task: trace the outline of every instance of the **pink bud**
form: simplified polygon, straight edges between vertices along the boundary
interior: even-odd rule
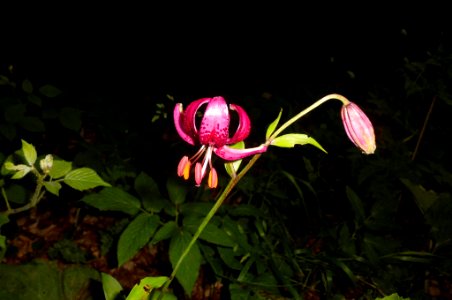
[[[374,130],[372,124],[369,119],[363,111],[356,104],[352,102],[348,102],[343,105],[341,109],[341,115],[345,130],[350,140],[359,148],[366,154],[372,154],[375,152],[376,146]]]

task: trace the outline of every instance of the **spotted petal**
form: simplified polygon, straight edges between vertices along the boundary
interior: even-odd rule
[[[225,145],[228,140],[229,132],[229,127],[230,119],[228,107],[223,97],[217,96],[219,97],[210,98],[202,119],[199,131],[199,139],[201,144],[207,144],[214,145],[218,147]]]

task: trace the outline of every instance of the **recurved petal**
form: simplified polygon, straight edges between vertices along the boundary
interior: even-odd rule
[[[267,145],[263,144],[257,147],[242,149],[236,149],[229,147],[225,145],[221,147],[217,148],[214,149],[214,153],[220,157],[221,158],[228,161],[232,161],[244,158],[248,156],[260,153],[266,152],[268,147]]]
[[[237,129],[233,136],[229,139],[228,138],[227,144],[234,144],[247,138],[250,132],[251,128],[251,122],[246,112],[241,106],[233,104],[230,104],[230,108],[238,113],[239,119],[239,124]]]
[[[188,143],[192,145],[195,145],[195,141],[193,137],[192,133],[193,132],[188,129],[185,128],[184,123],[184,114],[182,111],[182,105],[181,103],[177,103],[174,109],[173,114],[174,121],[176,130],[181,138]]]
[[[197,112],[202,105],[210,101],[211,98],[201,98],[190,103],[187,107],[184,113],[184,117],[183,124],[180,125],[183,126],[183,127],[185,131],[190,133],[190,135],[198,135],[198,130],[196,126],[196,116]]]

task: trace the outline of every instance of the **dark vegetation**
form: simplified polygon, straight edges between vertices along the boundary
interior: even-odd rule
[[[126,68],[127,60],[88,67],[90,60],[80,62],[84,74],[67,71],[57,78],[51,70],[76,69],[77,61],[68,61],[61,65],[47,62],[5,60],[0,71],[0,158],[2,163],[26,141],[35,147],[39,155],[52,154],[56,158],[73,163],[74,168],[89,167],[111,186],[79,190],[64,186],[57,195],[48,192],[34,208],[0,219],[1,231],[0,299],[24,299],[33,295],[39,299],[104,299],[101,274],[109,274],[121,284],[123,298],[143,277],[170,275],[172,268],[169,255],[172,234],[157,239],[155,233],[165,225],[173,224],[181,231],[191,235],[228,179],[219,160],[214,161],[220,171],[220,186],[216,191],[197,187],[175,176],[177,164],[182,155],[193,154],[195,150],[182,142],[173,127],[172,110],[176,102],[188,103],[198,98],[222,95],[230,102],[242,105],[249,113],[254,126],[246,145],[263,142],[265,130],[282,108],[284,121],[327,93],[338,92],[359,104],[373,122],[377,138],[377,152],[365,157],[348,141],[340,123],[339,106],[335,103],[326,104],[296,123],[290,130],[311,135],[327,150],[326,154],[309,145],[292,149],[271,148],[239,184],[212,221],[218,237],[200,239],[201,267],[190,297],[186,296],[186,287],[175,280],[171,287],[178,299],[375,299],[395,294],[409,299],[452,299],[452,180],[450,151],[452,100],[452,55],[448,32],[439,30],[430,32],[395,25],[382,31],[368,32],[368,39],[354,41],[358,34],[346,40],[356,46],[345,49],[337,46],[319,53],[303,52],[303,60],[292,53],[270,61],[264,61],[281,40],[269,39],[268,43],[243,52],[241,63],[220,59],[225,51],[200,64],[200,54],[190,57],[171,56],[152,79],[140,68]],[[16,180],[3,167],[0,181],[3,195],[7,195],[11,206],[20,207],[29,200],[37,185],[31,174]],[[147,221],[144,242],[132,239],[132,249],[121,250],[120,237],[143,214]],[[115,197],[126,199],[117,209],[99,209],[100,204],[93,204],[95,195],[102,195],[107,202]],[[262,61],[251,54],[261,47],[265,48]],[[219,238],[232,231],[231,246]],[[130,63],[137,66],[140,62],[131,55]],[[1,201],[1,211],[7,211],[6,201]],[[141,210],[127,204],[136,201]],[[386,36],[391,46],[381,44]],[[112,194],[101,194],[108,189]]]

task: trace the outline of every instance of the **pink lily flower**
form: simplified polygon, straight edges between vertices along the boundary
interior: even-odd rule
[[[188,143],[195,146],[199,145],[201,146],[197,153],[190,158],[184,156],[179,163],[177,174],[185,179],[189,179],[190,169],[195,162],[195,178],[196,186],[199,186],[206,174],[207,168],[209,166],[208,185],[211,189],[217,187],[218,181],[217,173],[211,162],[213,152],[223,160],[231,161],[238,160],[254,154],[262,153],[267,150],[267,145],[263,144],[257,147],[245,149],[235,149],[228,146],[244,140],[248,137],[251,127],[251,122],[245,110],[240,106],[233,104],[227,105],[225,99],[220,96],[210,98],[201,98],[190,103],[184,112],[181,103],[176,104],[173,115],[176,129],[181,138]],[[229,109],[237,112],[239,119],[237,128],[233,136],[229,138],[230,120]],[[203,114],[201,122],[197,125],[196,116],[203,104],[207,104]],[[204,155],[201,163],[200,158]]]
[[[371,122],[364,112],[363,112],[359,106],[352,102],[348,101],[349,102],[345,102],[341,109],[341,115],[343,124],[348,137],[352,142],[366,154],[373,154],[376,149],[376,144],[374,130]]]

